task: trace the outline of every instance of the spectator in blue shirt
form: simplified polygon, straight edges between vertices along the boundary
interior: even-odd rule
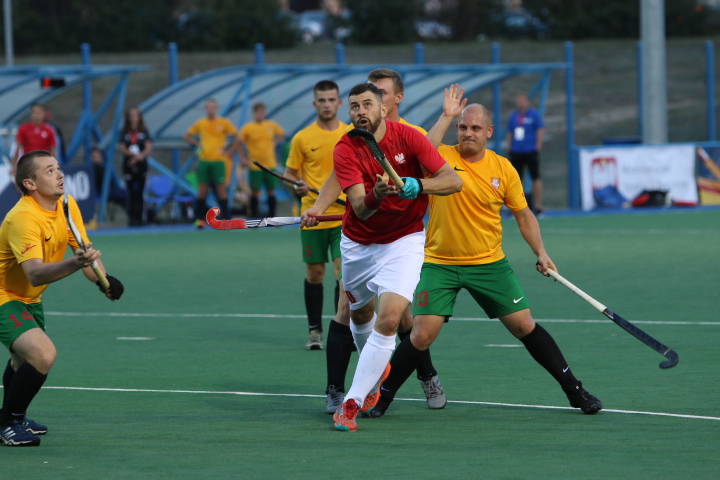
[[[542,200],[542,183],[539,168],[539,155],[543,145],[544,125],[541,115],[537,110],[530,108],[530,100],[526,94],[519,94],[516,100],[517,109],[510,116],[507,127],[507,150],[509,154],[509,159],[518,172],[522,180],[525,167],[528,168],[532,181],[532,205],[536,215],[542,214],[543,207]]]

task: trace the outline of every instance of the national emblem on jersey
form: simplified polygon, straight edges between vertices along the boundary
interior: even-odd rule
[[[496,190],[499,189],[500,185],[500,179],[495,177],[491,177],[491,179],[490,184],[492,188]]]
[[[399,153],[394,157],[396,162],[399,164],[401,164],[405,163],[405,158],[403,153]]]

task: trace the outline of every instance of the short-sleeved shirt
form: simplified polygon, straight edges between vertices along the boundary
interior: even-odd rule
[[[212,120],[204,117],[195,122],[187,131],[188,134],[198,136],[200,145],[199,160],[206,161],[224,161],[228,158],[221,153],[225,148],[228,142],[228,136],[234,136],[238,131],[231,121],[223,117],[216,117]]]
[[[512,113],[508,121],[507,129],[511,136],[511,144],[510,151],[514,153],[528,153],[537,151],[537,131],[545,127],[540,113],[534,109],[529,109],[524,115],[519,110]]]
[[[22,147],[23,153],[27,153],[31,151],[40,150],[44,150],[48,151],[57,145],[55,131],[51,126],[46,123],[39,125],[29,122],[20,126],[17,133],[16,140]]]
[[[280,125],[271,120],[264,120],[260,122],[255,121],[245,124],[241,129],[239,133],[240,140],[246,144],[251,170],[261,170],[252,161],[256,161],[265,167],[273,170],[277,165],[275,150],[275,139],[280,136],[284,135],[284,131]]]
[[[404,200],[395,194],[385,197],[379,210],[365,220],[359,220],[348,201],[343,222],[343,233],[352,240],[364,245],[389,243],[408,234],[422,231],[424,227],[422,220],[428,206],[428,195],[421,195],[415,200]],[[434,175],[446,163],[427,138],[416,129],[396,122],[386,121],[387,130],[379,146],[396,172],[401,177],[423,177],[423,168]],[[375,160],[365,142],[360,138],[354,138],[344,135],[334,149],[334,164],[337,177],[343,191],[351,186],[362,183],[366,192],[370,191],[376,183],[376,174],[385,174],[379,163]]]
[[[500,211],[503,204],[513,211],[518,211],[528,207],[518,173],[509,161],[490,150],[486,150],[485,157],[481,161],[474,163],[465,162],[461,156],[457,146],[440,145],[439,153],[458,174],[463,181],[462,192],[447,196],[431,196],[430,201],[431,214],[426,233],[425,262],[448,265],[474,265],[492,263],[505,257],[502,248],[502,229]]]
[[[330,131],[323,129],[315,122],[309,126],[299,131],[292,139],[286,166],[301,172],[303,180],[309,187],[320,190],[333,170],[333,151],[335,146],[344,133],[347,125],[341,121],[337,129]],[[317,200],[318,194],[309,191],[306,196],[302,197],[302,211],[312,207]],[[335,203],[324,214],[329,215],[336,215],[345,213],[345,207]],[[311,230],[338,227],[341,222],[321,222]],[[341,194],[340,199],[345,200],[345,195]]]
[[[39,302],[47,285],[32,286],[24,272],[21,263],[31,259],[41,259],[44,263],[58,262],[63,259],[69,245],[75,250],[80,246],[69,231],[63,211],[62,198],[57,201],[55,211],[48,211],[39,206],[32,197],[25,194],[8,213],[0,226],[0,305],[15,300],[30,304]],[[80,211],[73,197],[69,197],[69,208],[73,219],[84,241],[88,241]]]

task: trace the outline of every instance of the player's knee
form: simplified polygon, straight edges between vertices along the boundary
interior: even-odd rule
[[[427,329],[420,326],[415,326],[412,331],[410,337],[413,345],[416,349],[421,350],[427,350],[430,346],[436,337],[437,335]]]

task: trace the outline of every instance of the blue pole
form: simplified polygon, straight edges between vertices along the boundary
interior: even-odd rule
[[[169,85],[175,85],[179,79],[178,70],[178,48],[177,43],[171,42],[168,46],[169,76]],[[172,150],[171,157],[173,170],[176,174],[180,168],[180,153],[177,148]]]
[[[340,43],[336,43],[335,48],[336,59],[336,63],[339,65],[343,65],[345,61],[344,48],[344,44]]]
[[[715,102],[715,86],[714,63],[714,45],[712,41],[706,41],[706,66],[707,74],[706,78],[707,98],[708,133],[708,141],[716,141],[716,125]]]
[[[91,85],[90,80],[85,80],[83,83],[83,119],[85,123],[83,131],[85,151],[84,154],[86,163],[90,163],[90,151],[92,147],[92,142],[91,135],[92,127],[89,123],[92,116]],[[81,46],[81,61],[83,66],[89,67],[91,63],[90,54],[90,43],[83,43]]]
[[[256,65],[263,65],[264,63],[264,44],[260,43],[256,43],[255,46],[255,53]]]
[[[496,135],[494,139],[493,146],[494,151],[499,152],[501,145],[502,128],[501,105],[501,86],[500,81],[493,82],[493,108],[494,124],[498,127],[495,129]],[[497,42],[493,42],[491,46],[491,64],[500,64],[500,44]]]
[[[573,52],[573,42],[565,42],[566,82],[566,101],[567,147],[568,175],[568,201],[570,208],[576,209],[580,208],[580,187],[579,166],[574,154],[575,141],[574,136],[574,107],[573,103],[574,91],[573,79],[574,75]]]
[[[638,83],[637,87],[638,97],[638,131],[641,142],[644,137],[643,112],[644,108],[643,99],[643,73],[642,50],[642,42],[637,42],[636,46],[637,66],[637,77]]]
[[[415,44],[415,63],[419,65],[425,64],[424,63],[424,44],[421,42],[419,42]]]

